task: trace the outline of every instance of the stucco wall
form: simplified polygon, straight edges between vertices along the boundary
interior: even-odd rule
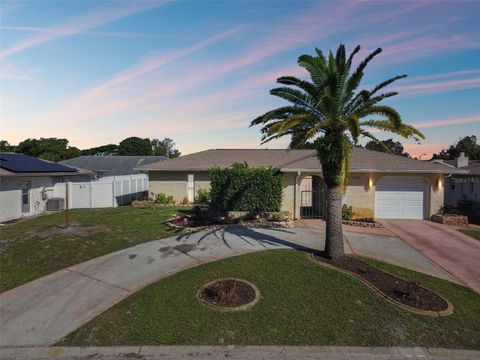
[[[53,185],[51,177],[16,177],[11,179],[5,178],[1,178],[0,205],[0,221],[6,221],[18,218],[22,216],[21,201],[21,192],[20,183],[26,181],[30,181],[30,188],[29,193],[30,201],[30,208],[27,214],[32,215],[38,215],[42,213],[46,210],[46,200],[42,200],[42,192],[44,188],[50,187]]]
[[[175,202],[180,203],[187,197],[187,190],[188,174],[194,174],[194,189],[196,194],[199,189],[210,189],[210,184],[208,172],[182,172],[156,171],[151,171],[149,174],[149,193],[165,193],[166,195],[170,195],[174,197]]]
[[[293,173],[284,173],[283,176],[284,181],[283,188],[283,194],[281,211],[288,211],[294,214],[295,210],[295,197],[299,195],[294,193],[296,189],[295,184],[297,174]]]
[[[353,207],[354,213],[354,218],[374,217],[374,188],[368,190],[369,176],[365,174],[351,174],[347,188],[343,197],[343,203]]]

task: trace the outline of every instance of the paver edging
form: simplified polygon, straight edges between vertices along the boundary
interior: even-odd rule
[[[354,273],[322,262],[315,259],[313,253],[307,256],[314,262],[320,265],[340,272],[346,274],[359,280],[365,285],[374,291],[378,296],[396,306],[413,314],[434,317],[444,317],[452,315],[454,311],[454,307],[452,303],[447,299],[432,290],[427,288],[422,285],[423,288],[433,293],[443,299],[447,304],[447,309],[440,311],[434,311],[417,309],[410,306],[404,304],[390,297],[377,288],[367,281],[360,276]],[[395,277],[401,280],[408,281],[404,279],[383,270],[381,270],[391,276]]]

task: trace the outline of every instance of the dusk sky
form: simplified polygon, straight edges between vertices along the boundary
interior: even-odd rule
[[[415,156],[422,154],[430,155],[468,135],[480,135],[480,1],[138,1],[3,1],[0,14],[1,107],[0,138],[15,144],[29,137],[63,137],[81,149],[120,141],[129,136],[156,138],[172,137],[183,154],[211,148],[260,148],[260,129],[247,127],[253,118],[285,102],[268,94],[280,75],[306,76],[306,72],[296,65],[298,56],[305,53],[313,54],[316,46],[326,52],[344,42],[350,52],[358,43],[363,48],[356,61],[380,46],[384,51],[368,66],[363,86],[368,89],[377,83],[396,75],[407,74],[408,78],[391,86],[401,94],[386,103],[398,109],[405,122],[417,126],[428,137],[418,146],[411,140],[402,140],[408,152]],[[288,138],[267,144],[268,148],[285,148],[288,144]],[[391,138],[390,133],[380,138]]]

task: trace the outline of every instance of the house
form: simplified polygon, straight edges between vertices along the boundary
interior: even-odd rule
[[[464,170],[468,172],[467,174],[455,174],[446,178],[445,185],[445,203],[456,206],[463,203],[463,206],[471,207],[469,209],[465,209],[467,212],[480,210],[480,160],[470,160],[463,152],[454,160],[433,160],[432,163],[438,163],[443,164],[451,168]]]
[[[14,153],[0,153],[0,222],[3,222],[19,218],[23,216],[36,215],[43,213],[47,207],[47,201],[51,196],[50,192],[53,192],[53,187],[55,184],[73,180],[77,177],[81,177],[90,176],[90,172],[82,169],[78,169],[20,154]]]
[[[59,163],[72,167],[86,169],[92,172],[91,179],[81,179],[81,181],[97,180],[99,179],[116,176],[138,174],[141,172],[134,169],[140,166],[165,160],[168,158],[162,156],[82,156],[60,161]]]
[[[208,170],[213,167],[228,167],[235,163],[246,163],[251,167],[275,167],[281,172],[284,179],[282,210],[291,212],[294,218],[324,217],[326,204],[325,187],[322,177],[321,165],[317,159],[315,150],[254,149],[212,149],[168,160],[141,166],[137,169],[149,172],[149,191],[157,193],[162,192],[173,196],[177,203],[187,199],[191,203],[198,189],[209,189],[209,177]],[[462,174],[466,171],[449,167],[443,164],[430,163],[385,153],[358,148],[354,148],[352,153],[350,175],[343,202],[353,207],[356,217],[367,217],[401,219],[426,219],[439,211],[444,202],[444,186],[445,176],[452,174]]]

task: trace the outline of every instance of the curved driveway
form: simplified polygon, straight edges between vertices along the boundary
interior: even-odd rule
[[[271,249],[297,249],[301,250],[324,249],[324,231],[320,229],[305,228],[283,229],[255,229],[239,227],[231,227],[216,231],[206,231],[162,239],[142,244],[97,258],[67,268],[8,291],[0,295],[0,346],[33,346],[53,344],[129,295],[151,283],[190,267],[215,260],[256,251]],[[452,281],[456,280],[397,238],[364,234],[345,233],[347,251],[359,255],[373,257],[420,271]]]

